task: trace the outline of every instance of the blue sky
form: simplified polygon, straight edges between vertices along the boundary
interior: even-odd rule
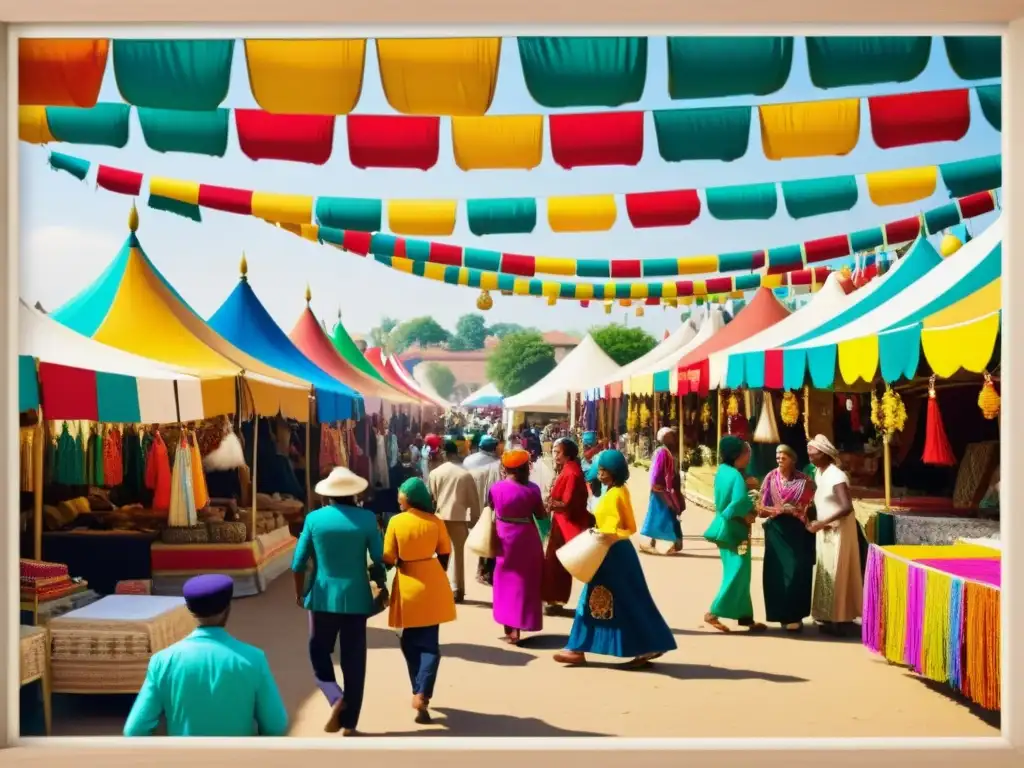
[[[248,159],[240,152],[233,129],[225,159],[158,153],[146,147],[133,111],[129,145],[122,150],[59,144],[52,148],[101,163],[166,177],[285,193],[392,198],[458,198],[619,193],[774,181],[936,164],[1000,152],[1000,135],[984,120],[973,92],[971,129],[963,141],[883,151],[874,146],[865,109],[860,145],[847,157],[767,161],[756,134],[747,156],[733,163],[708,162],[666,163],[660,159],[649,115],[644,158],[638,167],[562,169],[552,163],[547,145],[542,166],[532,171],[460,171],[453,163],[448,122],[442,121],[441,158],[433,170],[359,170],[349,164],[343,118],[338,121],[333,157],[324,167]],[[209,317],[234,288],[241,252],[246,252],[251,285],[274,319],[288,331],[300,314],[306,283],[312,287],[314,312],[332,324],[340,308],[349,331],[364,334],[385,315],[403,318],[429,314],[450,328],[459,315],[475,311],[476,291],[398,273],[379,264],[277,231],[253,218],[204,210],[201,225],[140,205],[140,238],[151,259],[201,315]],[[84,184],[47,168],[47,148],[20,144],[21,296],[54,309],[93,281],[115,255],[125,235],[130,199],[94,188],[92,176]],[[767,222],[721,222],[704,214],[691,226],[642,230],[632,229],[619,199],[619,219],[610,233],[551,234],[542,206],[534,234],[477,238],[468,232],[462,207],[452,243],[536,255],[607,259],[673,257],[770,247],[877,225],[940,205],[948,199],[940,182],[934,198],[905,206],[876,208],[861,188],[861,201],[853,211],[794,221],[783,210]],[[761,102],[784,102],[967,86],[950,69],[941,40],[934,41],[928,69],[913,83],[822,91],[810,85],[803,42],[798,39],[788,86]],[[599,307],[582,308],[570,301],[548,308],[541,298],[496,296],[488,322],[517,322],[545,329],[579,330],[625,317],[622,310],[607,317]],[[549,112],[532,101],[524,84],[514,38],[505,40],[492,114]],[[665,39],[651,38],[644,100],[624,110],[753,103],[748,98],[678,103],[668,99]],[[363,90],[357,113],[392,113],[381,88],[374,45],[368,45]],[[256,107],[249,86],[242,45],[237,45],[228,107]],[[677,313],[649,307],[645,318],[627,318],[658,335],[678,325]],[[100,101],[121,101],[109,61]],[[975,220],[975,231],[988,224],[994,215]]]

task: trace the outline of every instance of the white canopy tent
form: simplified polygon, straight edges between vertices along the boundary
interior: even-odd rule
[[[698,325],[691,319],[687,319],[680,328],[661,344],[649,353],[623,368],[622,373],[623,394],[632,394],[635,385],[644,389],[644,379],[653,378],[653,371],[663,370],[661,363],[683,348],[688,347],[699,332]]]
[[[569,393],[577,391],[578,382],[588,380],[604,380],[619,370],[618,364],[601,349],[589,333],[553,370],[537,383],[515,396],[505,398],[504,405],[507,410],[543,413],[568,413],[567,400]]]
[[[685,357],[688,353],[707,341],[726,325],[726,318],[723,309],[719,306],[709,306],[707,313],[695,335],[686,343],[674,351],[644,368],[633,373],[633,379],[644,377],[653,377],[656,373],[668,370],[675,376],[676,363]]]
[[[460,406],[465,408],[478,407],[484,407],[501,405],[502,401],[502,396],[495,384],[490,382],[472,393],[460,403]]]

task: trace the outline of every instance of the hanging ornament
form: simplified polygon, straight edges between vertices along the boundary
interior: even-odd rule
[[[675,423],[678,417],[677,412],[677,400],[675,396],[670,396],[669,419],[670,423]]]
[[[639,305],[636,309],[635,313],[637,317],[644,317],[644,307]]]
[[[583,308],[588,308],[590,304],[590,300],[580,300],[580,306]]]
[[[546,296],[546,302],[548,306],[555,306],[557,302],[557,297],[552,295]]]
[[[702,426],[705,431],[709,429],[712,418],[712,412],[710,400],[707,400],[702,406],[700,416]]]
[[[610,301],[605,301],[603,307],[604,305],[604,314],[611,314],[613,306],[613,303]]]
[[[481,290],[481,292],[477,298],[476,303],[477,308],[482,311],[489,311],[493,306],[493,299],[487,290]]]
[[[984,375],[984,383],[978,399],[978,404],[984,417],[989,420],[993,420],[999,416],[1001,408],[1001,398],[989,373],[985,370]]]
[[[959,237],[953,234],[946,234],[940,242],[940,254],[945,258],[950,256],[957,252],[962,246],[963,244]]]
[[[777,444],[781,442],[775,418],[772,398],[770,392],[764,391],[761,411],[755,431],[752,439],[755,443],[770,444]]]
[[[728,416],[733,417],[739,415],[740,411],[738,398],[734,391],[728,396],[726,412]]]
[[[873,390],[871,405],[871,422],[887,442],[893,433],[903,431],[907,416],[905,406],[899,394],[893,390],[888,384],[881,398]]]
[[[790,391],[786,391],[783,395],[782,402],[780,408],[780,415],[783,423],[787,426],[793,427],[798,423],[800,416],[799,402],[794,392]]]
[[[936,377],[932,375],[929,380],[925,440],[922,457],[923,463],[936,466],[955,466],[956,459],[948,439],[944,426],[936,395],[935,384]]]
[[[639,424],[641,428],[645,428],[649,426],[651,422],[652,412],[645,400],[641,400],[639,404]]]

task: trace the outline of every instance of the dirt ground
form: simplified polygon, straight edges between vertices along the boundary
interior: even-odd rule
[[[826,639],[809,626],[801,636],[784,635],[777,626],[764,635],[720,634],[703,625],[702,618],[719,585],[720,565],[716,551],[699,537],[711,514],[693,507],[684,514],[685,552],[677,556],[640,556],[655,600],[675,633],[679,647],[647,671],[627,671],[595,658],[587,668],[562,668],[550,659],[569,634],[571,618],[546,618],[543,632],[527,637],[519,649],[499,643],[500,628],[491,620],[490,590],[472,581],[456,622],[441,627],[443,658],[433,701],[434,723],[423,727],[413,724],[408,676],[395,634],[386,627],[386,614],[375,618],[370,628],[367,691],[359,729],[369,736],[551,737],[584,736],[674,737],[866,737],[998,736],[998,719],[951,697],[943,687],[926,682],[870,654],[857,639]],[[295,606],[290,576],[284,575],[264,595],[235,601],[229,629],[239,638],[265,649],[291,717],[292,736],[336,738],[321,730],[329,709],[312,679],[307,654],[306,615]],[[57,696],[54,703],[54,735],[119,735],[131,698]],[[639,523],[647,504],[646,474],[637,470],[630,482]],[[754,604],[761,606],[761,555],[754,549]],[[37,720],[31,708],[32,700],[23,705],[24,719]],[[468,556],[467,572],[475,573],[476,558]]]

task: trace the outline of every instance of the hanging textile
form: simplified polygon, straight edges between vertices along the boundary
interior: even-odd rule
[[[192,488],[194,496],[194,505],[196,510],[204,509],[208,505],[210,500],[197,437],[195,433],[189,433],[188,442],[190,453],[190,466],[192,474]]]
[[[234,109],[234,115],[240,149],[251,160],[271,159],[298,162],[322,166],[329,160],[332,153],[336,118],[332,115],[284,115],[249,109]]]
[[[1001,38],[998,34],[987,36],[947,36],[943,38],[948,59],[951,67],[958,77],[968,81],[1001,77]]]
[[[669,93],[671,99],[701,99],[740,96],[764,96],[777,92],[786,84],[792,68],[793,37],[717,36],[673,36],[667,40]]]
[[[97,172],[96,183],[98,187],[120,194],[136,197],[140,194],[144,176],[140,172],[117,168],[105,165],[100,165]]]
[[[105,476],[104,449],[103,438],[95,425],[92,425],[88,439],[88,469],[87,484],[101,487],[107,485]]]
[[[94,106],[97,102],[107,64],[109,41],[105,39],[77,39],[19,38],[18,43],[18,103],[25,105],[60,106],[87,108]]]
[[[127,504],[141,501],[142,491],[145,486],[146,454],[139,434],[134,426],[128,426],[125,430],[122,437],[122,461],[123,467],[121,488]]]
[[[195,222],[202,222],[202,217],[201,210],[197,205],[186,203],[173,199],[156,195],[151,193],[148,198],[147,205],[152,209],[177,215]]]
[[[935,193],[938,176],[938,169],[935,165],[922,167],[869,173],[866,174],[866,184],[870,198],[875,205],[881,206],[900,205],[928,198]]]
[[[301,195],[278,194],[255,191],[252,197],[252,215],[270,221],[284,223],[309,224],[312,220],[314,200],[313,196]]]
[[[103,467],[105,480],[108,487],[115,487],[122,484],[124,477],[122,436],[117,426],[110,426],[103,437],[102,451],[103,455]]]
[[[171,473],[168,503],[168,516],[167,523],[169,527],[191,527],[197,524],[197,517],[192,482],[191,451],[184,443],[184,432],[179,440]],[[154,500],[154,508],[159,508]]]
[[[413,117],[386,115],[348,115],[346,119],[350,161],[356,168],[413,168],[427,171],[437,164],[439,152],[440,117]]]
[[[969,91],[964,89],[868,97],[872,136],[877,146],[883,149],[948,141],[958,141],[965,136],[970,124]]]
[[[84,181],[88,174],[92,163],[87,160],[57,152],[50,152],[48,156],[48,163],[53,170],[66,172],[81,181]]]
[[[124,101],[135,106],[196,111],[212,110],[218,108],[228,94],[234,50],[234,40],[178,40],[168,39],[146,40],[114,39],[113,44],[113,67],[117,86]]]
[[[1002,92],[1000,84],[976,87],[976,91],[983,114],[990,125],[998,131],[1001,131],[1001,118]]]
[[[36,463],[35,450],[37,428],[33,426],[19,428],[20,483],[21,492],[32,493],[35,489],[35,467]]]
[[[945,163],[938,166],[939,172],[946,187],[950,197],[960,197],[980,191],[998,189],[1002,187],[1001,156],[997,154],[989,156]]]
[[[394,233],[400,235],[449,236],[454,232],[457,212],[457,200],[389,200],[387,205],[388,227]]]
[[[123,422],[136,423],[142,421],[138,381],[135,377],[101,372],[96,372],[97,421],[105,423],[114,423]]]
[[[40,363],[38,367],[39,390],[41,394],[43,410],[47,418],[56,421],[67,419],[81,419],[91,421],[98,421],[98,415],[96,389],[96,374],[91,371],[48,363]]]
[[[268,112],[283,114],[339,115],[350,113],[356,106],[360,98],[364,75],[366,39],[294,40],[268,39],[247,39],[244,43],[247,68],[252,95],[260,108]]]
[[[40,396],[38,375],[35,357],[24,355],[18,355],[18,397],[19,413],[37,409],[40,404]]]
[[[788,213],[793,219],[798,219],[830,213],[850,211],[857,204],[859,195],[856,177],[851,175],[788,181],[782,182],[781,186],[784,203]]]
[[[54,449],[54,463],[52,475],[54,483],[67,486],[80,486],[85,485],[85,459],[83,447],[81,441],[71,434],[69,423],[64,421]]]
[[[43,106],[20,106],[18,112],[18,136],[20,141],[35,144],[47,144],[55,141],[47,123],[47,108]]]
[[[555,114],[549,116],[550,138],[552,156],[556,164],[566,169],[591,166],[637,166],[642,158],[644,146],[644,113],[639,111],[579,114]]]
[[[370,436],[374,443],[375,448],[373,456],[373,471],[375,484],[383,489],[390,489],[390,469],[388,456],[387,439],[380,431],[376,431]]]
[[[694,109],[654,110],[653,115],[660,156],[667,162],[678,162],[692,160],[718,160],[727,162],[742,158],[748,151],[752,111],[749,106],[736,107],[718,107]]]
[[[544,115],[536,114],[469,117],[452,117],[451,124],[453,153],[456,165],[463,171],[505,169],[531,170],[541,164],[543,153]]]
[[[154,430],[151,436],[151,446],[147,454],[145,466],[145,487],[153,492],[152,508],[156,511],[168,511],[170,506],[172,488],[171,481],[171,469],[167,446],[158,430]]]
[[[540,105],[550,108],[575,107],[616,107],[639,101],[643,95],[647,76],[647,53],[648,41],[646,37],[529,37],[519,36],[517,40],[525,84],[532,98]]]
[[[316,201],[315,212],[316,220],[320,225],[364,232],[376,232],[382,229],[383,209],[383,201],[379,199],[358,198],[320,197]]]
[[[770,183],[750,184],[708,188],[705,192],[708,211],[710,215],[719,220],[764,220],[772,218],[778,210],[778,198],[775,183]]]
[[[207,111],[193,111],[158,109],[141,107],[136,110],[145,142],[149,148],[159,152],[179,152],[223,158],[227,150],[230,110],[223,108]]]
[[[799,103],[765,105],[758,107],[764,153],[769,160],[778,160],[803,157],[838,156],[846,155],[856,147],[860,133],[860,99],[853,98]]]
[[[570,197],[552,197],[547,199],[549,226],[553,232],[593,232],[610,230],[616,221],[617,213],[614,195],[583,195]]]
[[[74,107],[46,107],[46,119],[49,132],[56,141],[77,144],[123,148],[128,144],[130,108],[127,104],[102,103],[88,109],[82,109]]]
[[[496,198],[492,199],[469,199],[466,203],[468,226],[472,234],[479,236],[493,234],[523,234],[533,232],[537,222],[537,204],[534,198]]]
[[[657,192],[633,193],[624,195],[628,218],[634,228],[641,228],[675,226],[684,226],[690,224],[701,215],[701,203],[696,189]],[[677,259],[669,259],[674,268]],[[677,274],[677,269],[673,270],[670,274]]]
[[[321,430],[321,438],[319,456],[319,464],[322,477],[328,475],[333,468],[340,466],[344,466],[340,454],[338,429],[327,425],[322,425]]]
[[[377,39],[376,44],[381,82],[387,102],[399,113],[413,115],[473,116],[486,114],[491,105],[495,90],[500,60],[501,38],[450,37],[429,39]]]
[[[822,89],[891,83],[907,83],[917,78],[927,67],[931,51],[932,36],[837,36],[808,36],[806,40],[809,74],[814,86]]]

